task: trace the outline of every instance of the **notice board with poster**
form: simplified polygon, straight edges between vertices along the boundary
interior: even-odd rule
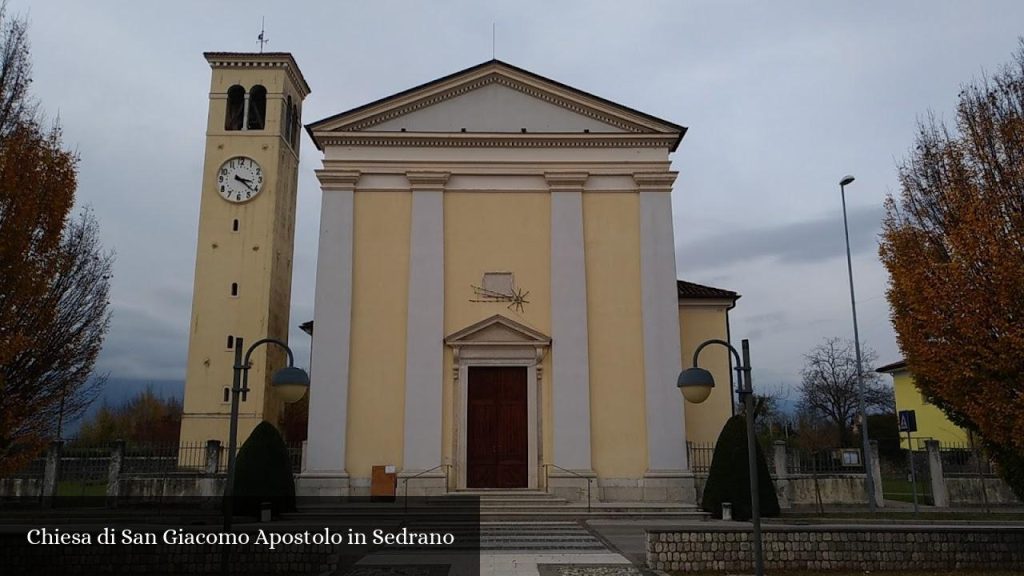
[[[397,483],[397,473],[394,465],[381,465],[372,467],[370,496],[373,500],[394,500],[396,495]]]

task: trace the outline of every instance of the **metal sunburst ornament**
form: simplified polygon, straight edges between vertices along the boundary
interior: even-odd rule
[[[510,310],[514,309],[521,314],[524,310],[524,305],[530,302],[526,299],[530,293],[529,291],[524,291],[518,288],[513,288],[513,292],[511,296],[511,301],[507,308]]]

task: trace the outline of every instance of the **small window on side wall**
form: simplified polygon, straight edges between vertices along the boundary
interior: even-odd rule
[[[267,92],[264,86],[256,85],[251,88],[249,95],[249,106],[247,128],[249,130],[264,130],[266,114],[266,98]]]
[[[243,125],[245,102],[245,89],[239,85],[234,85],[229,88],[227,92],[227,104],[225,118],[225,130],[229,131],[242,129]]]

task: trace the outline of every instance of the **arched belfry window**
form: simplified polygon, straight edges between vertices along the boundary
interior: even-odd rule
[[[286,98],[286,103],[283,109],[283,131],[286,141],[291,142],[293,129],[291,113],[292,103],[291,97],[289,94]]]
[[[239,85],[232,85],[227,92],[227,104],[225,118],[225,130],[241,130],[243,127],[243,123],[245,112],[245,89]]]
[[[266,114],[266,102],[267,90],[262,85],[256,85],[250,89],[248,102],[249,108],[247,116],[247,130],[264,130]]]
[[[297,148],[299,133],[299,114],[297,105],[293,104],[292,109],[292,136],[290,140],[293,148]]]

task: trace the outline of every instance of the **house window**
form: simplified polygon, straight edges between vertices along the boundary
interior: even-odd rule
[[[236,283],[232,283],[231,286],[231,296],[238,296],[238,284]]]
[[[232,335],[228,335],[230,336],[227,336],[227,346],[226,346],[229,350],[234,348],[234,338]]]
[[[232,85],[227,92],[227,104],[225,118],[225,130],[231,131],[236,130],[241,130],[243,127],[243,121],[245,113],[245,89],[239,85]]]
[[[232,231],[236,232],[239,231],[239,220],[234,218],[232,227]]]

